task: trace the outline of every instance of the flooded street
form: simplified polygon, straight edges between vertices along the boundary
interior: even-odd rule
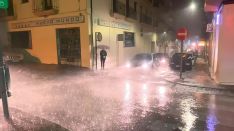
[[[170,71],[154,70],[141,72],[136,70],[128,71],[121,69],[93,72],[73,69],[61,70],[58,67],[48,66],[43,67],[36,67],[32,68],[29,66],[11,66],[12,81],[11,88],[13,96],[9,100],[9,105],[11,109],[18,110],[44,119],[57,124],[68,130],[75,131],[114,131],[118,130],[127,131],[170,131],[174,130],[191,131],[203,130],[212,131],[234,131],[233,121],[234,111],[234,95],[226,94],[220,91],[183,86],[163,81],[162,76]]]

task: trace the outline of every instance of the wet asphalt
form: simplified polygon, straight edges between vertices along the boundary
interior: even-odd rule
[[[82,70],[78,68],[68,67],[63,67],[51,65],[12,65],[10,67],[12,80],[11,84],[11,88],[13,96],[9,99],[9,104],[10,108],[25,112],[29,114],[49,121],[55,123],[65,129],[73,131],[178,131],[234,131],[234,95],[227,90],[223,91],[211,89],[207,89],[184,86],[166,82],[162,77],[162,73],[169,73],[169,71],[155,70],[129,69],[120,68],[111,70],[97,71]],[[26,115],[17,115],[23,119]],[[28,117],[29,121],[34,122]]]

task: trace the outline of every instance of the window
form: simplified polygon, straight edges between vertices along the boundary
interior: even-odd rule
[[[10,32],[10,39],[12,48],[17,48],[28,49],[32,49],[31,31],[30,33],[30,31],[22,31],[18,32]]]
[[[52,0],[42,0],[43,9],[48,10],[53,9]]]
[[[137,12],[137,2],[134,2],[134,11]]]
[[[142,15],[143,11],[143,7],[141,5],[140,7],[140,15]]]
[[[28,0],[21,0],[21,3],[28,3],[30,1]]]
[[[135,45],[135,34],[132,32],[124,32],[124,46],[127,47],[134,47]]]

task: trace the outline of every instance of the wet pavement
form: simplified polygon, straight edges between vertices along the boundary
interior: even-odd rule
[[[211,77],[209,71],[208,63],[204,59],[200,58],[197,59],[197,64],[194,66],[192,71],[188,71],[183,73],[183,77],[184,79],[182,80],[175,76],[179,76],[179,72],[176,72],[170,71],[170,73],[165,73],[163,77],[164,77],[164,80],[182,85],[188,85],[191,87],[209,88],[213,89],[226,90],[232,91],[233,94],[234,90],[234,86],[230,86],[218,85]]]
[[[110,70],[93,72],[86,70],[82,70],[78,68],[62,68],[58,66],[48,65],[15,65],[11,67],[12,82],[11,87],[13,96],[9,99],[9,103],[13,118],[12,122],[18,123],[22,120],[21,124],[30,123],[24,130],[43,130],[36,127],[38,120],[35,120],[35,117],[45,121],[38,125],[51,125],[51,130],[58,130],[57,127],[73,131],[150,131],[171,131],[175,130],[190,131],[234,131],[234,120],[232,119],[234,115],[234,94],[228,91],[213,90],[184,86],[164,81],[163,78],[170,71],[166,68],[155,70],[130,69],[121,68]],[[52,128],[54,123],[57,128]],[[0,125],[0,131],[4,127]],[[6,130],[14,130],[10,128]]]

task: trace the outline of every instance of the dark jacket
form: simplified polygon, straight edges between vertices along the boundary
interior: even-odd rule
[[[101,50],[100,53],[101,60],[102,59],[106,59],[107,53],[105,50]]]

